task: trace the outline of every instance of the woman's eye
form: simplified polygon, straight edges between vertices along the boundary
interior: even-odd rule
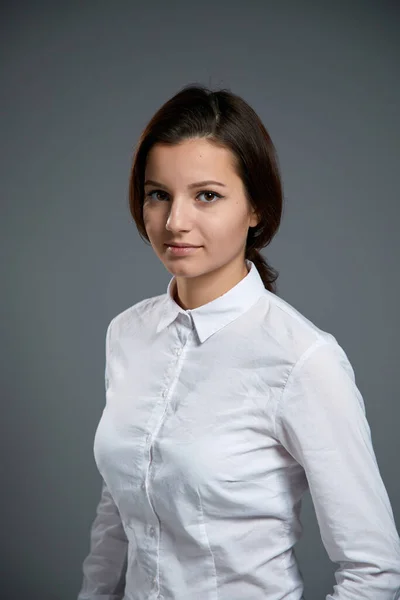
[[[221,195],[218,194],[211,191],[204,191],[200,193],[199,196],[204,196],[206,199],[206,203],[207,203],[216,202],[214,201],[218,198],[221,198]],[[210,198],[210,196],[212,197],[214,198]]]
[[[146,196],[151,198],[154,199],[161,200],[165,199],[165,196],[167,196],[167,193],[161,190],[154,190],[152,191],[147,193]],[[160,197],[161,195],[161,199]]]

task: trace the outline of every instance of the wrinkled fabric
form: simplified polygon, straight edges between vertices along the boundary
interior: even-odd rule
[[[175,278],[171,278],[166,293],[140,301],[111,320],[106,333],[106,403],[94,437],[94,456],[102,481],[101,496],[90,532],[90,551],[83,562],[83,583],[77,600],[303,600],[303,582],[293,549],[301,534],[300,510],[303,494],[310,489],[323,542],[330,559],[337,564],[335,589],[327,590],[326,600],[394,600],[400,597],[400,544],[389,499],[376,462],[363,400],[347,356],[333,335],[320,329],[287,302],[265,289],[254,263],[247,261],[248,275],[224,295],[196,309],[184,310],[174,300]]]

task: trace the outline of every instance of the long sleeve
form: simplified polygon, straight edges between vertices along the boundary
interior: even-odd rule
[[[103,479],[100,502],[97,507],[96,516],[91,526],[90,541],[90,550],[83,563],[83,582],[77,600],[121,600],[124,594],[125,584],[125,576],[127,561],[127,551],[128,543],[118,510]]]
[[[77,600],[121,600],[124,594],[125,586],[125,576],[127,565],[128,542],[118,509],[103,478],[102,481],[101,496],[96,511],[96,515],[91,527],[90,536],[90,550],[82,564],[83,576],[82,585]],[[105,386],[106,392],[109,384],[109,359],[111,348],[110,343],[112,320],[107,329],[105,340]]]
[[[335,574],[336,584],[332,593],[326,596],[326,600],[396,600],[400,598],[400,542],[387,492],[382,480],[372,444],[370,428],[366,417],[364,402],[355,382],[354,372],[343,349],[334,342],[318,341],[300,358],[290,373],[276,413],[276,436],[291,455],[304,469],[309,485],[323,544],[331,560],[339,564]]]

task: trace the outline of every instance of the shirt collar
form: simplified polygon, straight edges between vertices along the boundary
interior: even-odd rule
[[[233,321],[247,311],[265,293],[266,289],[255,265],[252,261],[246,259],[246,263],[249,270],[248,274],[232,288],[221,296],[208,303],[194,309],[185,310],[176,303],[172,295],[175,283],[175,275],[169,282],[165,296],[162,313],[157,329],[157,333],[164,329],[169,325],[181,314],[189,316],[193,321],[201,344],[209,337]]]

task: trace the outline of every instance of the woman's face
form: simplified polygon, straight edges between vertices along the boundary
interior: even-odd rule
[[[227,149],[215,145],[203,138],[194,138],[172,146],[157,144],[149,152],[145,174],[144,200],[143,215],[147,234],[155,252],[168,271],[179,278],[201,276],[236,262],[243,269],[246,239],[249,227],[257,224],[258,220],[245,194],[244,184],[233,168],[233,154]],[[198,247],[188,254],[176,255],[167,245],[174,242],[190,244]]]

